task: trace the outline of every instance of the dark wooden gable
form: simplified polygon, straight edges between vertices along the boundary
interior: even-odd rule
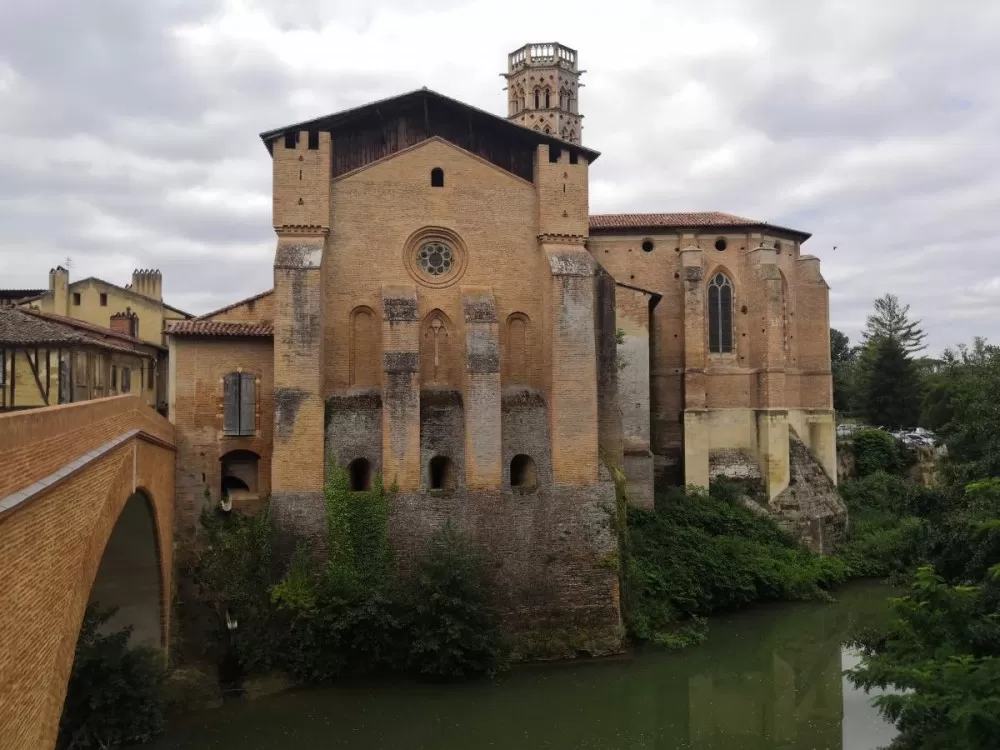
[[[285,133],[329,131],[332,135],[333,164],[332,176],[337,177],[437,136],[527,181],[533,181],[535,152],[538,143],[549,143],[578,154],[590,162],[598,156],[596,152],[526,128],[429,90],[423,89],[350,110],[261,134],[268,147]]]

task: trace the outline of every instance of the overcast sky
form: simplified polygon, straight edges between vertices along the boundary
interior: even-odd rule
[[[557,41],[578,49],[586,86],[580,95],[585,144],[603,153],[592,171],[591,212],[721,210],[813,232],[803,251],[820,256],[831,291],[832,323],[855,339],[874,298],[891,290],[925,322],[932,352],[980,334],[1000,343],[1000,5],[983,0],[643,0],[548,2],[509,0],[0,0],[0,287],[45,287],[49,268],[71,257],[73,278],[93,275],[126,284],[134,267],[161,268],[167,302],[197,314],[271,287],[274,238],[270,223],[270,161],[258,132],[425,86],[499,114],[507,113],[502,78],[507,53],[529,41]]]

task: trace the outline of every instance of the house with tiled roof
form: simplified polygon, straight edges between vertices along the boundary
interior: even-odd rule
[[[197,318],[169,324],[169,414],[177,429],[177,530],[192,533],[205,503],[235,509],[243,498],[269,498],[277,559],[302,543],[326,544],[325,481],[337,471],[352,491],[370,490],[376,476],[395,488],[388,535],[404,567],[446,520],[460,527],[481,555],[510,640],[524,657],[614,652],[623,640],[618,573],[606,560],[619,558],[612,476],[623,477],[629,501],[648,508],[665,488],[684,484],[705,487],[718,476],[740,481],[749,499],[820,553],[828,551],[843,537],[847,513],[835,490],[836,464],[829,343],[828,290],[818,259],[803,250],[810,234],[775,221],[719,212],[590,214],[591,167],[601,155],[583,144],[577,52],[560,44],[529,44],[508,55],[506,118],[495,115],[425,88],[265,132],[260,135],[271,165],[274,288]]]
[[[6,411],[67,403],[129,393],[139,396],[150,408],[156,408],[159,364],[166,352],[164,348],[109,329],[105,329],[67,317],[25,308],[8,307],[0,310],[0,411]]]
[[[90,333],[103,336],[106,331],[114,331],[125,335],[131,340],[138,340],[162,352],[158,358],[152,378],[158,394],[155,404],[165,411],[166,399],[166,346],[165,329],[171,322],[190,319],[192,315],[164,302],[162,292],[162,274],[156,269],[137,269],[133,271],[131,284],[119,285],[92,276],[75,281],[70,280],[69,271],[61,265],[50,270],[48,290],[0,290],[0,307],[13,306],[57,316],[68,325],[73,325],[73,320],[89,327]]]

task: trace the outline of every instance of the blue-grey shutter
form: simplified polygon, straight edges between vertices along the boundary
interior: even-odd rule
[[[224,376],[224,432],[227,434],[239,434],[239,422],[240,412],[239,397],[240,375],[234,372]]]
[[[255,376],[248,373],[242,373],[240,387],[240,434],[245,435],[251,435],[255,434],[255,415],[256,409]]]

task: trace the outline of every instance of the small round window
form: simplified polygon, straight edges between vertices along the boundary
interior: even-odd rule
[[[654,243],[652,239],[647,238],[642,242],[641,247],[643,251],[647,253],[651,252],[654,248]]]
[[[430,242],[421,246],[418,252],[417,259],[421,270],[432,276],[441,276],[450,272],[453,266],[453,253],[449,246],[440,242]]]
[[[714,245],[716,250],[721,252],[727,249],[727,240],[721,237],[716,240]]]

